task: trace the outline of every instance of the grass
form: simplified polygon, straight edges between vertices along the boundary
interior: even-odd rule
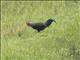
[[[52,1],[54,2],[48,1],[2,1],[1,4],[1,60],[79,60],[80,58],[80,2],[78,1]],[[43,22],[50,18],[55,19],[57,23],[55,24],[56,23],[51,24],[51,26],[47,28],[43,31],[39,33],[31,28],[27,26],[26,25],[26,21],[32,20],[34,22]]]

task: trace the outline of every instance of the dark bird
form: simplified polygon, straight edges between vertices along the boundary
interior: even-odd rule
[[[26,23],[26,24],[34,29],[35,29],[39,32],[45,29],[45,28],[50,26],[52,22],[56,22],[56,21],[52,19],[48,19],[46,22],[42,23],[43,22],[37,23],[30,22]]]

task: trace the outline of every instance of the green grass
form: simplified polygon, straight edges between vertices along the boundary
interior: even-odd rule
[[[1,4],[1,59],[4,60],[79,60],[80,58],[80,2],[78,1],[52,1],[54,2],[49,1],[45,2],[39,1],[2,1]],[[52,25],[39,33],[31,28],[27,26],[26,27],[26,22],[30,20],[32,20],[34,22],[43,22],[50,18],[55,19],[57,23],[55,24],[56,23],[50,24]]]

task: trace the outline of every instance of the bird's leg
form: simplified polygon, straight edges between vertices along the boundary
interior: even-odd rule
[[[39,32],[40,32],[40,30],[36,30]]]

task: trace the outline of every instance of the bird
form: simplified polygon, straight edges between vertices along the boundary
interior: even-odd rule
[[[44,30],[46,28],[50,26],[52,22],[56,22],[55,23],[57,22],[55,20],[50,18],[51,19],[49,19],[45,22],[34,23],[32,22],[26,22],[26,24],[39,32]]]

